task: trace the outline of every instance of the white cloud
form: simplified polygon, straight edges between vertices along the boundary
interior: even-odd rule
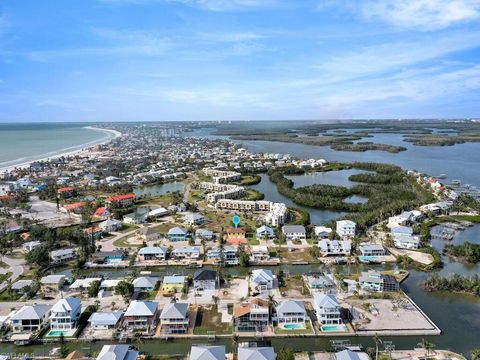
[[[197,34],[196,37],[202,41],[216,43],[214,42],[222,43],[226,43],[250,41],[262,39],[266,37],[265,35],[253,32],[233,32],[229,33],[229,32],[224,33],[220,32],[210,33],[203,32]]]
[[[480,18],[480,0],[380,0],[370,1],[363,1],[361,6],[363,14],[366,18],[379,18],[400,27],[407,28],[415,28],[429,30],[433,30],[445,28],[458,23],[475,20]]]
[[[320,11],[333,9],[350,12],[359,15],[368,20],[379,19],[400,28],[423,30],[429,31],[443,29],[454,25],[476,20],[480,19],[480,0],[320,0],[318,7]]]

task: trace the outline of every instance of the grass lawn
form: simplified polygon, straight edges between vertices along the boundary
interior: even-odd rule
[[[21,294],[19,294],[12,292],[10,293],[6,290],[1,293],[0,294],[0,301],[17,301],[21,296]]]
[[[137,300],[154,300],[158,291],[159,290],[153,290],[151,291],[143,292],[139,293]]]
[[[183,226],[169,222],[162,222],[152,226],[152,228],[160,233],[165,234],[172,228],[178,226]]]
[[[251,201],[261,200],[264,198],[264,194],[260,192],[253,189],[248,188],[246,191],[245,195],[242,198],[242,200],[246,200]]]
[[[279,246],[278,256],[281,258],[282,262],[306,262],[313,263],[313,262],[317,263],[320,261],[317,259],[312,257],[308,251],[308,249],[294,249],[296,250],[290,252],[287,248],[280,248]]]
[[[195,322],[194,335],[206,335],[210,331],[214,331],[218,334],[232,334],[232,328],[231,323],[221,323],[221,315],[214,306],[206,308],[207,307],[200,307],[197,313],[196,321]]]
[[[12,253],[7,255],[7,257],[14,259],[23,259],[25,258],[25,254],[21,251],[13,251]]]
[[[288,330],[284,329],[281,329],[277,327],[275,329],[275,334],[312,334],[311,324],[310,321],[306,321],[305,323],[306,329],[292,329]]]
[[[139,227],[136,225],[131,224],[127,224],[123,223],[122,226],[121,230],[118,231],[122,233],[123,233],[138,229]]]
[[[9,268],[9,265],[2,261],[0,261],[0,268],[6,269]]]
[[[285,287],[281,287],[280,290],[283,292],[287,292],[291,291],[293,292],[297,292],[304,295],[308,294],[308,291],[306,287],[303,279],[301,275],[293,275],[295,276],[290,276],[285,278]]]
[[[12,272],[8,272],[4,274],[0,274],[0,283],[2,283],[8,279],[12,274]]]
[[[118,239],[113,242],[113,245],[119,248],[124,248],[139,247],[143,245],[141,244],[132,244],[128,242],[127,243],[128,238],[129,237],[125,236]]]
[[[206,227],[212,231],[216,232],[220,232],[222,228],[226,229],[229,227],[233,226],[232,221],[232,217],[236,213],[232,211],[228,213],[221,211],[206,211],[204,214],[207,221]],[[253,229],[256,229],[257,225],[256,221],[252,218],[248,218],[244,214],[240,213],[241,222],[239,226],[242,227],[248,226]]]

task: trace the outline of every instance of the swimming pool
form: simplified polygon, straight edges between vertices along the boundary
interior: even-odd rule
[[[303,329],[305,329],[305,326],[302,324],[284,324],[283,327],[288,330]]]
[[[346,326],[344,325],[324,325],[321,327],[321,331],[324,332],[345,332],[348,330]]]
[[[378,262],[379,262],[378,258],[375,256],[358,256],[359,261],[363,263]]]
[[[51,330],[46,336],[49,337],[58,337],[62,335],[67,336],[68,332],[68,331]]]
[[[122,262],[122,258],[120,257],[106,257],[105,259],[105,263],[110,264],[115,264],[115,265],[120,263]]]

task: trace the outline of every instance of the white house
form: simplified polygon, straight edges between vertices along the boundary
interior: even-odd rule
[[[117,327],[120,323],[120,321],[123,315],[123,311],[117,310],[119,311],[105,312],[94,312],[88,320],[93,330],[99,330],[112,329]]]
[[[50,324],[51,330],[62,331],[67,331],[72,330],[76,328],[81,314],[81,302],[79,298],[73,297],[61,299],[55,303],[51,309]]]
[[[162,311],[160,316],[161,326],[161,333],[172,334],[182,334],[187,332],[189,323],[188,308],[188,303],[182,303],[172,302],[166,304]]]
[[[52,261],[53,264],[59,264],[67,262],[73,260],[77,257],[77,249],[73,248],[68,248],[70,249],[63,249],[55,250],[50,252],[50,257]]]
[[[152,277],[144,276],[142,277],[138,277],[133,280],[133,284],[135,292],[141,292],[154,290],[159,279]]]
[[[253,262],[257,262],[266,261],[270,259],[270,253],[267,246],[265,245],[254,245],[252,246],[251,247],[251,253],[250,260]]]
[[[348,220],[341,220],[336,222],[336,230],[337,234],[341,237],[342,240],[347,240],[352,239],[355,235],[356,227],[356,223],[352,221]]]
[[[328,227],[322,226],[315,226],[314,230],[315,236],[318,239],[328,239],[331,233],[332,233],[332,229]]]
[[[274,240],[276,237],[275,233],[272,228],[265,225],[262,226],[256,229],[256,239],[259,240],[265,239],[266,240]]]
[[[300,225],[287,225],[283,226],[282,231],[284,234],[286,238],[286,240],[305,240],[306,238],[306,230],[304,226]]]
[[[41,245],[41,242],[39,241],[31,241],[23,244],[22,247],[24,251],[29,252],[33,250],[35,248]]]
[[[276,308],[277,320],[279,324],[300,324],[304,323],[309,319],[306,311],[304,301],[285,300],[280,302]]]
[[[359,245],[359,249],[361,256],[383,256],[388,255],[388,254],[382,245],[378,244],[370,243],[362,243]]]
[[[141,301],[135,300],[131,301],[125,312],[123,322],[126,328],[131,329],[140,329],[145,330],[148,332],[155,328],[156,323],[158,316],[158,309],[157,311],[158,304],[157,302],[147,301]]]
[[[318,294],[314,296],[314,306],[316,313],[318,321],[323,325],[335,325],[342,324],[342,321],[339,303],[335,295],[331,294]]]
[[[209,270],[206,269],[195,272],[193,279],[193,284],[195,289],[200,290],[214,290],[218,288],[220,280],[218,272],[214,270]]]
[[[193,214],[188,214],[184,216],[184,223],[191,226],[194,225],[202,225],[205,221],[205,220],[204,216],[198,213],[191,213]]]
[[[323,256],[347,256],[351,254],[351,242],[348,240],[333,240],[323,239],[319,241],[318,246]]]
[[[188,360],[225,360],[225,346],[199,345],[192,345]]]
[[[275,278],[271,270],[260,269],[256,269],[252,271],[251,279],[254,284],[255,284],[259,291],[267,290],[271,290],[274,286],[274,280]]]
[[[139,250],[138,255],[140,258],[146,261],[149,260],[165,260],[167,255],[167,248],[159,246],[147,246],[149,247],[144,247]]]
[[[35,304],[31,305],[25,305],[16,312],[10,317],[10,322],[14,333],[15,332],[35,332],[45,327],[48,323],[51,306],[44,304]]]
[[[104,345],[101,350],[96,359],[97,360],[135,360],[139,357],[139,352],[130,345],[125,345]]]
[[[172,256],[178,259],[198,259],[200,256],[200,248],[195,246],[192,246],[188,247],[183,247],[175,248],[172,252]]]

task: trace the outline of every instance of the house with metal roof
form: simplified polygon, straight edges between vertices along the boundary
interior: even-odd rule
[[[338,325],[343,323],[342,321],[339,303],[335,295],[331,294],[316,294],[314,297],[314,307],[318,320],[321,325]]]
[[[187,332],[189,323],[188,308],[188,303],[183,303],[171,302],[166,304],[161,313],[160,318],[161,334],[183,334]]]
[[[302,324],[309,320],[305,307],[304,301],[286,300],[280,302],[276,308],[277,320],[279,324]]]
[[[73,297],[69,297],[67,298],[61,299],[55,303],[51,309],[50,322],[50,326],[51,330],[58,331],[68,331],[72,330],[76,328],[82,311],[81,302],[79,298]]]
[[[305,240],[306,238],[306,230],[304,226],[300,225],[286,225],[282,227],[282,231],[285,236],[286,240],[291,240],[289,241],[298,240]]]
[[[260,291],[269,290],[271,290],[274,286],[275,281],[275,277],[270,269],[256,269],[252,271],[251,279],[256,288]]]
[[[141,259],[146,261],[149,260],[165,260],[167,256],[167,252],[168,252],[167,248],[160,246],[147,246],[149,247],[144,247],[139,250],[138,255]]]
[[[168,231],[167,236],[170,241],[186,241],[188,236],[188,232],[185,228],[181,227],[176,227],[172,228]]]
[[[158,303],[151,301],[143,301],[135,300],[131,301],[125,312],[123,322],[124,326],[129,329],[138,330],[144,330],[147,332],[149,332],[155,328],[158,317]]]
[[[333,356],[333,360],[370,360],[370,358],[368,354],[364,352],[355,352],[348,349],[337,352]]]
[[[104,345],[101,350],[96,359],[97,360],[135,360],[139,357],[139,352],[130,345],[117,344],[115,345]]]
[[[351,244],[350,240],[335,240],[323,239],[318,242],[318,246],[323,257],[330,256],[347,256],[351,254]]]
[[[268,240],[272,240],[276,239],[276,236],[274,231],[271,227],[264,225],[259,227],[256,230],[256,239],[259,240],[263,239]]]
[[[273,347],[254,347],[250,346],[244,347],[242,346],[238,348],[238,360],[275,360],[276,356]]]
[[[189,360],[225,360],[225,346],[205,345],[192,345],[188,359]]]
[[[171,276],[165,276],[163,279],[162,287],[162,291],[165,293],[174,293],[181,292],[185,286],[186,282],[186,277],[184,276],[175,275]]]
[[[134,279],[132,283],[133,283],[134,289],[137,292],[141,292],[154,290],[159,279],[154,277],[144,276],[142,277],[138,277]]]
[[[120,321],[123,315],[123,311],[117,310],[119,311],[105,312],[94,312],[88,320],[93,330],[99,330],[112,329],[117,327],[120,323]]]
[[[10,317],[10,322],[14,333],[15,332],[35,332],[47,326],[49,318],[51,306],[44,304],[35,304],[31,305],[25,305],[17,311]]]

